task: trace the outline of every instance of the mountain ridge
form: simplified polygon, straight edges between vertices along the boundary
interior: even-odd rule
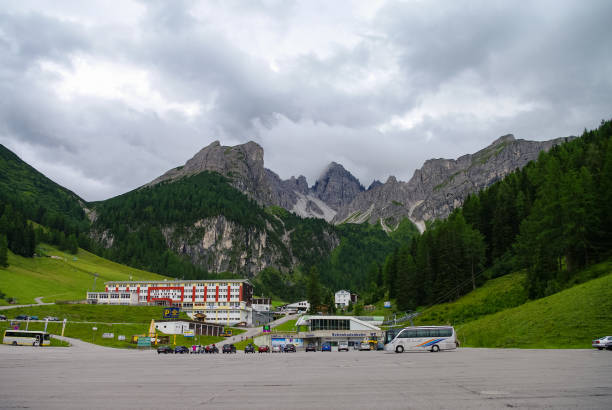
[[[367,189],[361,183],[352,173],[336,162],[329,163],[311,187],[303,175],[284,180],[277,174],[264,166],[264,149],[254,141],[234,146],[222,146],[218,140],[203,148],[182,166],[171,169],[145,186],[149,186],[205,171],[213,171],[230,178],[230,184],[263,206],[279,206],[299,216],[320,218],[334,224],[351,223],[364,223],[379,224],[387,231],[395,230],[403,218],[408,218],[423,231],[427,221],[448,216],[454,209],[460,206],[468,195],[487,187],[538,157],[539,153],[575,137],[558,138],[546,141],[531,141],[515,138],[511,133],[499,137],[486,147],[474,153],[463,155],[455,159],[433,158],[426,160],[421,167],[415,170],[409,181],[401,181],[391,174],[384,183],[374,180]]]

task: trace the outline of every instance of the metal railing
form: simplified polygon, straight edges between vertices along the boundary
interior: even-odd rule
[[[408,312],[403,315],[404,316],[398,317],[396,316],[392,319],[387,320],[382,323],[386,326],[390,325],[394,325],[398,323],[407,322],[405,321],[410,321],[412,327],[413,325],[413,319],[419,315],[421,313],[417,312]]]

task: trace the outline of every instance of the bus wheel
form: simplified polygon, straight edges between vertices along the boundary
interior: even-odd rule
[[[435,352],[439,352],[440,350],[439,346],[437,345],[433,345],[432,348],[432,350],[430,351]]]
[[[13,346],[17,346],[17,342],[15,341],[13,341],[12,344]]]
[[[398,353],[403,353],[404,349],[403,346],[400,345],[396,347],[395,352]]]

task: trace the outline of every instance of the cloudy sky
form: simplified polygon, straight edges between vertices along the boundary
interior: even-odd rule
[[[215,139],[228,146],[253,140],[264,146],[266,166],[285,178],[303,173],[311,185],[331,160],[341,163],[365,184],[392,175],[407,181],[424,160],[435,157],[453,158],[482,148],[501,135],[512,133],[518,138],[540,140],[578,134],[612,117],[612,1],[373,1],[275,1],[271,0],[215,1],[5,1],[0,8],[0,142],[43,173],[88,200],[105,199],[142,185],[183,162]]]

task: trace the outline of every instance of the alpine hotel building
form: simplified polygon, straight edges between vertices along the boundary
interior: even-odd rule
[[[206,315],[206,322],[231,325],[243,322],[252,323],[252,311],[253,289],[251,284],[245,279],[233,279],[231,280],[187,280],[165,281],[118,281],[105,283],[105,292],[87,292],[87,302],[93,304],[151,305],[179,307],[190,316],[201,313]]]

